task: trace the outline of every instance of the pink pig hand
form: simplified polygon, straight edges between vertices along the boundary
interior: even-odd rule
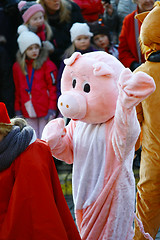
[[[61,141],[62,139],[66,134],[65,123],[63,119],[62,118],[58,118],[53,120],[52,120],[45,126],[43,131],[42,133],[42,137],[41,139],[47,142],[48,142],[49,146],[50,146],[51,150],[55,148]]]
[[[156,88],[155,83],[152,77],[145,73],[140,71],[141,72],[133,73],[129,70],[131,69],[126,68],[121,74],[119,80],[118,84],[119,92],[119,99],[121,103],[124,107],[129,109],[130,108],[134,106],[137,106],[140,102],[146,98],[155,91]]]

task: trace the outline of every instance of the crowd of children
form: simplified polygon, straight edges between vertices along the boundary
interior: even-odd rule
[[[16,61],[13,66],[13,77],[15,88],[15,101],[14,105],[15,115],[18,116],[24,117],[27,121],[35,130],[38,138],[41,138],[42,130],[48,121],[58,116],[57,101],[61,91],[60,88],[61,77],[64,67],[64,59],[69,57],[76,51],[84,53],[100,50],[105,51],[117,57],[118,59],[118,51],[116,47],[112,46],[109,30],[102,22],[96,21],[92,26],[86,23],[76,22],[72,24],[69,30],[71,43],[59,58],[60,65],[58,65],[52,60],[51,62],[51,54],[55,51],[56,45],[54,47],[54,42],[49,41],[54,33],[45,17],[45,11],[44,6],[34,1],[21,1],[17,4],[24,23],[18,27],[17,32],[18,36],[17,41],[19,50],[16,55]]]

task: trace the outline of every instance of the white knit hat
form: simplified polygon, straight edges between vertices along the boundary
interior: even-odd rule
[[[83,35],[92,37],[93,35],[94,34],[90,32],[90,30],[89,26],[85,23],[80,23],[76,22],[78,23],[74,23],[71,28],[70,30],[71,38],[71,42],[73,42],[78,36]]]
[[[22,55],[26,50],[27,48],[34,44],[36,44],[40,46],[41,48],[41,42],[39,37],[34,33],[30,31],[23,31],[19,36],[17,40],[19,47],[19,49]]]

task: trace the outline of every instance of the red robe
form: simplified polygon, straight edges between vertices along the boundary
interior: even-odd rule
[[[10,167],[0,173],[0,240],[67,240],[79,240],[80,237],[73,219],[62,192],[58,176],[50,150],[46,143],[40,140],[36,140],[35,142],[28,146],[28,148],[16,158]]]

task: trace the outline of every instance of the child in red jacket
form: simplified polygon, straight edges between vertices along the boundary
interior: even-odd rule
[[[18,27],[18,31],[19,35],[23,30],[29,30],[37,34],[39,37],[41,41],[43,46],[51,52],[54,50],[54,46],[49,41],[51,38],[52,34],[52,30],[44,16],[45,15],[45,11],[41,4],[40,4],[35,1],[29,1],[31,2],[24,1],[20,1],[18,4],[18,8],[23,19],[24,23]]]
[[[39,37],[34,33],[30,31],[23,31],[20,35],[17,40],[19,46],[19,50],[17,54],[17,62],[13,66],[13,74],[15,86],[15,109],[16,115],[22,115],[27,121],[35,130],[38,138],[40,138],[43,129],[47,122],[51,119],[56,118],[57,106],[57,96],[56,92],[57,90],[56,85],[57,71],[58,71],[56,66],[53,62],[49,60],[48,55],[48,51],[41,47],[41,42]]]

